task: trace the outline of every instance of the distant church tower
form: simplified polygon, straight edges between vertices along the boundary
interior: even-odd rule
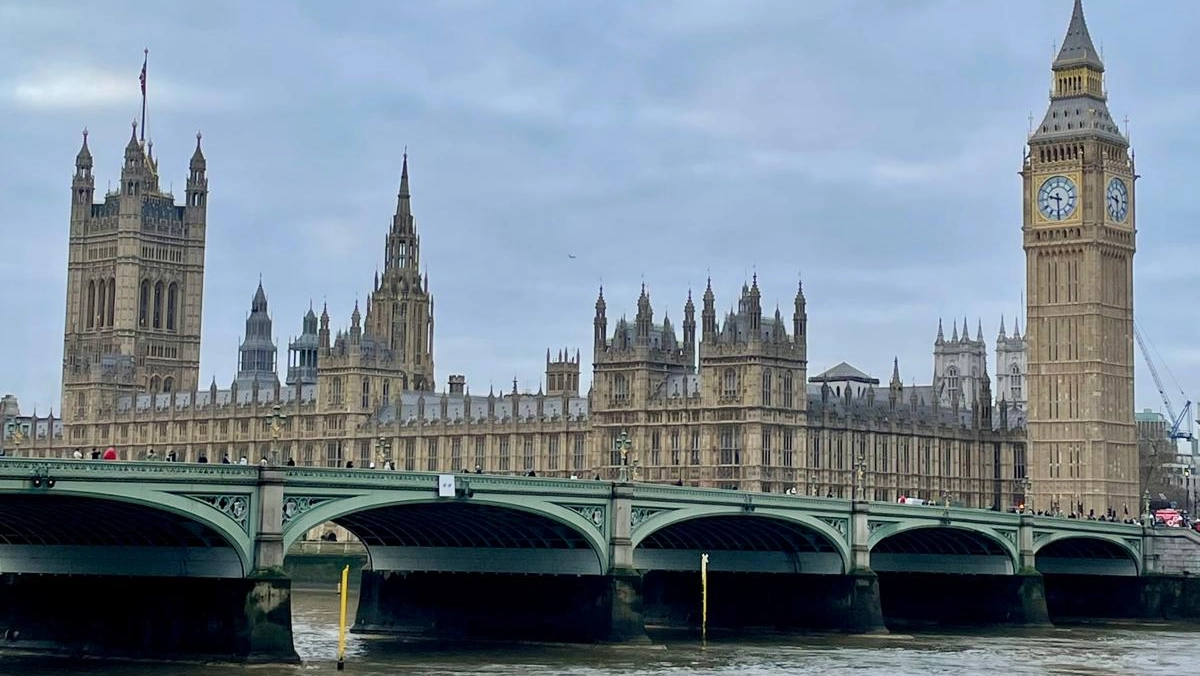
[[[957,405],[967,410],[981,399],[981,381],[987,378],[986,373],[987,348],[983,338],[981,322],[977,323],[975,340],[971,339],[966,317],[964,319],[961,338],[955,323],[950,340],[945,339],[943,327],[940,321],[934,347],[934,358],[935,370],[933,384],[941,406],[952,408]]]
[[[206,229],[207,188],[206,165],[199,136],[190,162],[184,204],[176,204],[172,195],[160,190],[158,166],[150,145],[138,139],[136,122],[124,154],[119,184],[98,203],[94,201],[93,162],[86,131],[77,158],[72,190],[63,363],[63,415],[65,424],[79,423],[111,411],[117,395],[135,392],[196,392],[198,384]]]
[[[1133,401],[1133,260],[1135,249],[1135,170],[1129,144],[1107,111],[1104,67],[1088,32],[1080,0],[1076,1],[1067,34],[1053,66],[1053,87],[1048,112],[1030,137],[1022,172],[1024,183],[1024,247],[1027,258],[1027,299],[1029,469],[1035,508],[1071,510],[1072,506],[1103,513],[1106,509],[1140,511]]]
[[[244,339],[239,348],[239,367],[235,382],[238,389],[250,391],[256,384],[260,389],[272,389],[279,385],[277,370],[277,349],[272,337],[272,321],[269,315],[266,295],[260,281],[251,305],[251,311],[246,321]]]
[[[1007,333],[1005,322],[1002,318],[995,349],[996,361],[996,405],[1004,404],[1009,410],[1027,411],[1027,395],[1026,374],[1028,370],[1027,363],[1026,339],[1021,335],[1020,322],[1016,320],[1011,335]]]

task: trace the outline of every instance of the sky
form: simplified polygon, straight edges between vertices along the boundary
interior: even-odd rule
[[[200,381],[230,384],[251,298],[262,275],[282,356],[310,304],[328,303],[334,329],[347,327],[356,299],[365,304],[395,206],[402,154],[409,153],[413,207],[436,305],[435,365],[440,390],[451,373],[465,374],[472,391],[539,387],[546,348],[580,350],[589,373],[593,304],[603,283],[610,320],[633,314],[642,282],[657,314],[679,324],[689,288],[699,296],[711,275],[719,312],[733,306],[743,283],[756,273],[768,313],[778,304],[788,315],[799,276],[808,298],[810,376],[844,360],[886,382],[895,356],[905,382],[929,383],[938,318],[982,324],[991,354],[1001,317],[1024,316],[1020,165],[1031,114],[1039,121],[1048,103],[1051,62],[1069,21],[1072,0],[738,0],[454,0],[336,3],[130,3],[0,0],[0,310],[0,393],[16,393],[25,412],[59,410],[70,180],[82,128],[88,128],[99,192],[118,175],[131,120],[139,114],[143,48],[149,48],[147,135],[153,140],[162,182],[180,198],[196,131],[203,131],[210,186]],[[1200,219],[1193,178],[1200,172],[1200,92],[1195,89],[1200,8],[1193,0],[1086,0],[1089,30],[1105,57],[1110,108],[1117,119],[1127,118],[1140,172],[1134,313],[1176,407],[1200,390],[1200,329],[1191,314],[1200,244],[1192,228]],[[1164,408],[1139,353],[1137,407]]]

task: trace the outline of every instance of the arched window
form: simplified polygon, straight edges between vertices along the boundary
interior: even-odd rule
[[[783,405],[788,408],[794,407],[793,394],[793,376],[791,371],[785,371],[783,375],[782,389],[783,401]]]
[[[178,295],[177,284],[173,282],[168,288],[167,299],[167,329],[170,331],[176,331],[176,322]]]
[[[629,386],[627,378],[624,374],[616,374],[613,378],[613,397],[615,401],[622,402],[629,399]]]
[[[110,327],[114,325],[115,311],[115,278],[110,276],[108,283],[108,297],[107,314],[106,325]]]
[[[150,381],[150,393],[157,393],[160,389],[160,378],[157,376],[153,376]]]
[[[1011,399],[1014,401],[1020,401],[1023,397],[1023,379],[1019,365],[1013,364],[1010,368],[1010,383]]]
[[[174,382],[172,377],[167,377],[163,380],[162,387],[162,391],[165,393],[170,393],[174,391]]]
[[[946,383],[947,395],[952,399],[959,394],[960,386],[958,369],[954,366],[950,366],[946,372]]]
[[[88,286],[86,312],[86,325],[89,329],[94,328],[95,324],[96,314],[95,309],[97,292],[96,285],[94,280],[90,280]]]
[[[340,377],[334,377],[331,382],[331,403],[337,405],[342,403],[342,382]]]
[[[388,381],[384,381],[382,385],[382,403],[385,407],[390,403],[390,384]]]
[[[739,387],[738,380],[738,375],[735,369],[731,368],[727,368],[723,373],[722,384],[722,396],[726,398],[733,398],[737,396]]]
[[[762,404],[769,407],[772,403],[772,375],[770,369],[764,369],[762,376]]]
[[[106,314],[105,310],[107,303],[107,294],[106,281],[101,279],[97,286],[97,292],[98,300],[96,310],[96,325],[101,328],[105,327],[104,320]]]
[[[163,283],[160,281],[155,283],[153,299],[153,328],[158,329],[162,329],[163,291]]]
[[[142,280],[140,284],[139,299],[138,327],[147,327],[149,315],[150,293],[150,282],[147,280]]]
[[[370,383],[368,379],[364,379],[362,383],[361,401],[361,405],[364,409],[369,407]]]

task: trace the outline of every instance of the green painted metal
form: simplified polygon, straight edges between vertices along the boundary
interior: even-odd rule
[[[0,462],[0,495],[21,494],[25,495],[66,496],[122,502],[166,511],[185,517],[212,528],[236,551],[246,575],[252,570],[254,533],[261,507],[257,500],[258,468],[246,466],[156,463],[6,459]],[[53,488],[33,487],[34,476],[55,480]],[[70,514],[55,515],[48,511],[50,518],[70,518]]]
[[[857,503],[839,499],[643,484],[632,485],[632,498],[618,498],[611,482],[470,474],[454,474],[455,496],[438,496],[438,474],[365,469],[332,469],[309,467],[267,468],[239,465],[22,459],[0,459],[0,496],[18,494],[67,495],[124,502],[169,511],[213,528],[235,549],[249,575],[255,560],[255,544],[264,515],[283,514],[276,527],[286,549],[313,527],[355,513],[389,506],[462,502],[496,507],[544,517],[574,530],[595,550],[604,571],[616,565],[613,548],[625,533],[635,547],[654,532],[685,521],[732,515],[773,519],[799,525],[827,540],[842,558],[845,570],[850,570],[856,529],[868,550],[890,536],[916,528],[953,528],[981,534],[999,544],[1019,569],[1021,515],[980,510],[878,503]],[[1142,540],[1146,535],[1140,526],[1106,522],[1024,517],[1033,524],[1033,552],[1053,542],[1072,537],[1101,539],[1124,548],[1143,570]],[[282,505],[260,505],[264,473],[283,474]],[[34,475],[54,478],[54,488],[33,487]],[[615,523],[619,512],[629,523]]]

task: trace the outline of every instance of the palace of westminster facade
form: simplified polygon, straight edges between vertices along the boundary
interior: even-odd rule
[[[711,280],[700,299],[699,319],[689,292],[680,329],[656,316],[644,285],[632,320],[610,323],[603,288],[595,304],[591,390],[581,394],[580,353],[547,352],[545,382],[535,394],[512,391],[473,394],[457,374],[438,392],[433,363],[434,315],[428,280],[419,273],[419,239],[412,215],[407,155],[383,259],[364,312],[355,304],[348,330],[331,333],[328,309],[304,315],[300,336],[288,344],[286,373],[281,384],[266,294],[260,284],[253,296],[237,374],[229,388],[199,388],[199,357],[208,193],[205,160],[198,135],[182,205],[159,187],[157,162],[135,133],[126,146],[119,187],[97,202],[86,133],[73,174],[61,418],[9,415],[3,442],[8,453],[55,458],[112,446],[126,460],[173,454],[180,461],[294,460],[302,465],[369,467],[387,461],[399,471],[476,471],[609,480],[617,477],[624,440],[636,480],[758,491],[806,493],[893,501],[902,495],[1002,510],[1030,499],[1039,508],[1114,510],[1138,506],[1132,392],[1133,167],[1126,142],[1106,111],[1103,72],[1077,2],[1066,40],[1053,66],[1055,84],[1045,122],[1030,136],[1023,169],[1028,286],[1026,334],[1000,326],[993,384],[981,326],[937,326],[933,384],[904,386],[896,363],[886,385],[844,363],[816,376],[808,377],[806,297],[798,287],[789,317],[763,314],[757,278],[742,286],[735,310],[718,317]],[[1099,388],[1105,393],[1103,402],[1081,394]]]

